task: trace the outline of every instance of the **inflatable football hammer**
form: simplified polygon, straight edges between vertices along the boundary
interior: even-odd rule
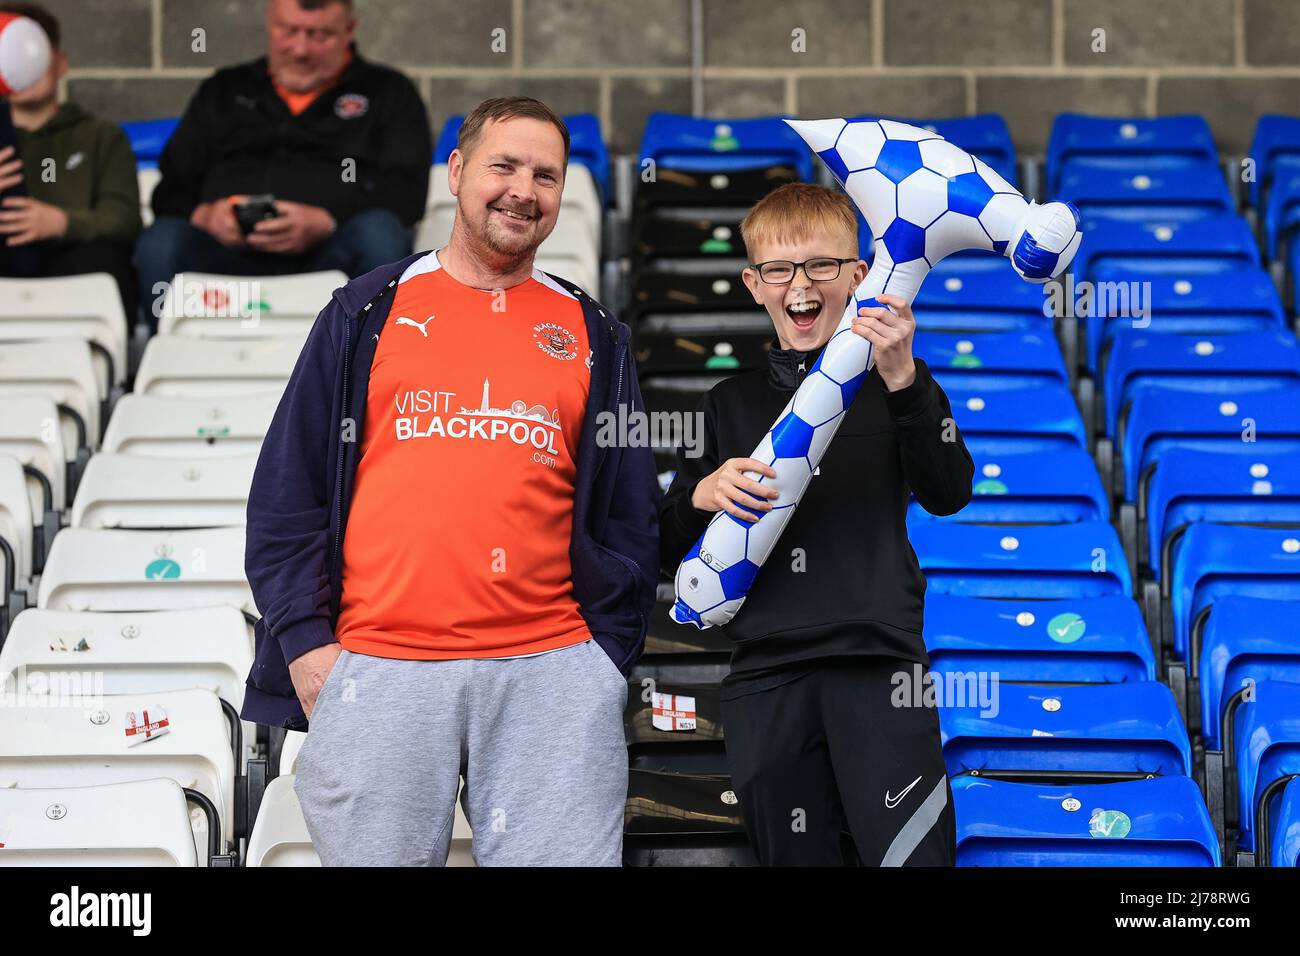
[[[751,472],[746,476],[779,489],[778,504],[751,524],[720,510],[682,561],[676,573],[673,620],[702,628],[726,624],[739,611],[756,577],[801,498],[812,475],[873,364],[872,345],[850,329],[859,308],[881,306],[875,297],[884,292],[912,302],[924,278],[937,261],[966,248],[990,250],[1009,257],[1016,272],[1028,282],[1043,283],[1063,272],[1073,257],[1081,237],[1077,210],[1070,203],[1052,202],[1041,205],[1031,202],[982,161],[930,131],[892,120],[828,120],[787,122],[826,163],[863,214],[875,239],[875,259],[865,280],[857,287],[832,337],[780,416],[750,456],[770,465],[778,477],[770,479]]]

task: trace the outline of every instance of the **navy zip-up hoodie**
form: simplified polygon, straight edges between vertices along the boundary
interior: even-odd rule
[[[341,593],[342,547],[364,425],[370,369],[399,278],[421,253],[363,275],[334,292],[309,334],[262,445],[248,499],[245,570],[260,617],[255,627],[256,657],[247,681],[242,718],[259,723],[301,729],[307,724],[288,672],[288,662],[334,640]],[[590,389],[579,446],[570,555],[574,597],[595,640],[626,675],[640,655],[658,578],[658,483],[650,447],[604,446],[596,441],[600,412],[644,411],[629,343],[629,328],[571,282],[551,276],[580,300],[592,353]]]

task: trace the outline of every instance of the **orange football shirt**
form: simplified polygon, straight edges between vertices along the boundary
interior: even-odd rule
[[[570,549],[577,453],[590,383],[590,352],[581,304],[540,271],[518,286],[493,292],[470,288],[450,277],[432,252],[408,267],[400,282],[372,364],[361,451],[343,549],[343,585],[336,636],[346,650],[382,657],[427,660],[516,656],[566,647],[591,637],[572,592]]]

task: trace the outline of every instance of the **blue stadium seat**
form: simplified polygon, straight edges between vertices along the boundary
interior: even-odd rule
[[[1280,808],[1273,816],[1275,823],[1271,841],[1272,854],[1268,865],[1276,867],[1300,867],[1300,777],[1293,777],[1284,789]]]
[[[1217,750],[1222,747],[1221,724],[1230,700],[1250,682],[1274,680],[1300,684],[1300,635],[1295,622],[1295,603],[1288,601],[1226,595],[1215,602],[1204,626],[1199,657],[1199,698],[1202,734],[1207,749]]]
[[[1170,550],[1170,588],[1169,595],[1173,645],[1180,659],[1186,660],[1192,630],[1204,627],[1204,618],[1219,599],[1232,595],[1300,602],[1300,529],[1263,528],[1205,523],[1192,524]]]
[[[861,116],[854,119],[892,119],[934,132],[980,159],[1013,186],[1019,187],[1015,148],[1008,125],[1001,114],[985,113],[972,116],[941,118],[912,118],[900,116]]]
[[[909,535],[921,567],[927,577],[929,594],[953,594],[967,596],[1042,599],[1131,595],[1132,585],[1127,561],[1113,526],[1101,522],[1015,527],[913,521],[909,525]]]
[[[1194,781],[1183,775],[1117,783],[1058,786],[1008,782],[963,775],[952,780],[957,829],[957,866],[1220,866],[1221,852],[1205,803]]]
[[[1272,452],[1265,443],[1237,443],[1217,452],[1172,447],[1161,454],[1151,474],[1138,511],[1141,546],[1140,563],[1150,568],[1152,577],[1159,581],[1167,570],[1165,554],[1192,524],[1202,522],[1230,524],[1269,524],[1300,527],[1300,459],[1295,454]]]
[[[934,672],[997,672],[1003,681],[1034,682],[1114,683],[1156,680],[1156,668],[1152,649],[1138,604],[1127,596],[1012,601],[934,593],[926,599],[924,630],[926,646]]]
[[[934,375],[950,399],[954,418],[968,444],[973,440],[1018,441],[1025,450],[1048,450],[1071,445],[1087,449],[1083,423],[1072,393],[1066,387],[1057,385],[1016,386],[996,381],[970,381],[969,377],[954,378],[941,371]]]
[[[159,119],[121,123],[122,128],[126,133],[136,159],[137,165],[146,168],[155,166],[169,138],[179,124],[179,116]]]
[[[1092,284],[1086,310],[1087,342],[1087,366],[1094,371],[1105,366],[1107,350],[1115,330],[1126,328],[1153,333],[1201,333],[1227,335],[1244,332],[1290,331],[1286,324],[1285,311],[1272,279],[1263,270],[1252,269],[1231,273],[1194,276],[1190,278],[1161,275],[1124,281],[1105,280]]]
[[[811,181],[813,177],[813,159],[810,151],[800,136],[778,117],[727,119],[689,116],[657,111],[646,122],[639,155],[640,161],[653,160],[658,168],[700,172],[753,170],[782,165],[794,166],[801,181]]]
[[[976,442],[971,449],[975,464],[972,501],[954,516],[932,516],[913,500],[909,507],[909,519],[1001,524],[1044,524],[1109,520],[1109,503],[1091,456],[1081,449],[1067,446],[1050,451],[1028,450],[1008,442],[1013,447],[991,448],[992,443]]]
[[[1157,681],[1123,683],[1040,686],[996,680],[996,695],[984,691],[983,699],[957,674],[937,685],[942,744],[949,776],[977,770],[981,776],[1042,782],[1097,781],[1191,774],[1192,758],[1189,737],[1169,687]]]
[[[1122,464],[1124,500],[1136,502],[1151,468],[1163,452],[1172,447],[1187,447],[1210,451],[1238,448],[1244,443],[1253,444],[1272,453],[1300,453],[1300,387],[1278,387],[1268,391],[1219,394],[1178,391],[1152,385],[1136,392],[1118,429],[1118,442],[1123,454]],[[1244,437],[1253,429],[1255,441],[1251,442]]]
[[[1160,170],[1113,169],[1071,166],[1060,178],[1059,195],[1066,197],[1078,207],[1082,222],[1090,224],[1100,221],[1142,222],[1169,224],[1235,213],[1235,204],[1218,164],[1201,163]]]
[[[1255,685],[1253,701],[1236,709],[1232,744],[1237,786],[1238,819],[1240,830],[1239,848],[1256,851],[1257,824],[1268,818],[1277,819],[1287,778],[1300,773],[1300,684],[1266,679]]]
[[[1261,268],[1258,244],[1247,222],[1239,215],[1203,218],[1183,223],[1157,225],[1120,222],[1097,222],[1086,229],[1073,265],[1073,276],[1091,281],[1147,279],[1154,275],[1172,275],[1177,278]]]
[[[1138,329],[1115,323],[1108,353],[1102,356],[1105,386],[1103,390],[1105,433],[1114,437],[1128,405],[1139,392],[1155,385],[1164,390],[1194,391],[1206,394],[1232,395],[1300,384],[1300,345],[1292,333],[1279,327],[1280,306],[1278,316],[1237,314],[1236,309],[1222,305],[1219,318],[1206,315],[1202,320],[1208,325],[1221,324],[1227,328],[1187,334],[1158,331],[1167,314],[1156,307],[1151,312],[1162,317],[1148,329]],[[1266,328],[1232,334],[1233,318],[1244,322],[1262,323]],[[1239,301],[1249,293],[1247,287],[1235,301]]]
[[[1297,228],[1300,224],[1300,168],[1280,170],[1269,192],[1268,199],[1262,212],[1266,255],[1271,260],[1277,259],[1281,248],[1286,245],[1288,251],[1296,244],[1292,241]]]
[[[1068,384],[1068,378],[1061,352],[1054,336],[1048,328],[1043,330],[971,333],[923,330],[914,337],[914,355],[923,359],[934,373],[942,370],[949,377],[968,377],[981,381],[1001,379],[1007,382],[1029,385],[1040,384]]]
[[[1217,163],[1218,153],[1210,127],[1204,117],[1194,114],[1153,118],[1135,117],[1103,117],[1061,112],[1054,120],[1046,156],[1047,194],[1054,196],[1062,193],[1061,180],[1068,169],[1081,167],[1131,169],[1135,172],[1162,171],[1196,163]]]
[[[1259,117],[1248,155],[1256,164],[1254,177],[1249,184],[1249,196],[1251,205],[1260,210],[1276,175],[1300,170],[1300,117],[1272,114],[1264,114]]]
[[[943,277],[955,276],[962,278],[988,273],[994,273],[1003,281],[1010,283],[1020,283],[1024,282],[1015,274],[1009,258],[988,250],[975,249],[956,252],[938,261],[931,270],[931,275]]]
[[[1043,287],[1025,282],[1008,273],[988,269],[982,272],[928,275],[918,293],[914,305],[918,329],[933,331],[987,331],[1042,330],[1051,329]]]
[[[604,202],[608,203],[610,199],[610,162],[608,150],[596,115],[591,113],[580,113],[562,117],[570,133],[570,161],[581,164],[590,170]],[[437,164],[446,163],[457,144],[458,132],[465,118],[462,114],[447,118],[436,141],[433,162]]]

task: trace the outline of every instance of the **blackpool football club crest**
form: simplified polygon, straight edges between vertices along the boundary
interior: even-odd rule
[[[354,93],[348,93],[339,96],[336,100],[334,106],[334,113],[341,119],[357,119],[363,116],[368,112],[369,100],[365,95]]]
[[[541,323],[533,328],[533,337],[539,349],[557,360],[566,361],[575,359],[577,355],[577,340],[575,335],[567,329],[554,323]]]

